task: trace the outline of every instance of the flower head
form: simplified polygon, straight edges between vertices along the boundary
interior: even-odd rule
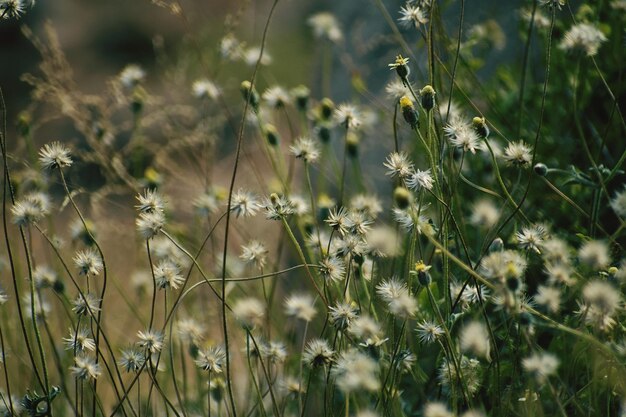
[[[177,289],[184,283],[185,279],[180,273],[180,269],[178,265],[169,259],[161,259],[153,270],[156,288],[165,289],[170,288]]]
[[[615,194],[614,198],[610,200],[610,205],[613,210],[619,217],[626,218],[626,189],[623,190]]]
[[[578,257],[580,261],[595,270],[604,269],[608,267],[611,261],[608,245],[604,242],[599,240],[592,240],[584,243],[580,248],[578,252]]]
[[[433,322],[424,320],[417,325],[416,331],[418,335],[419,342],[426,344],[434,343],[438,339],[444,335],[444,332],[442,328],[434,323]]]
[[[541,225],[537,225],[530,227],[523,227],[521,231],[518,231],[515,235],[517,241],[520,248],[527,250],[531,250],[539,254],[541,254],[540,247],[546,236],[547,232],[545,228]]]
[[[200,350],[198,353],[198,357],[195,361],[196,366],[205,371],[212,372],[217,374],[222,373],[222,367],[226,358],[226,355],[223,349],[219,346],[214,346],[206,349]]]
[[[243,216],[244,217],[251,217],[256,214],[260,207],[256,197],[253,194],[242,189],[240,189],[232,195],[231,206],[231,210],[235,213],[237,217]]]
[[[348,332],[357,339],[362,341],[359,345],[366,347],[375,346],[373,347],[379,346],[389,339],[383,338],[383,333],[380,324],[367,315],[363,315],[358,317],[352,322],[348,328]]]
[[[27,4],[25,0],[2,0],[0,3],[0,16],[3,16],[4,19],[19,18],[24,12],[26,8]]]
[[[606,36],[597,28],[587,23],[578,23],[570,28],[565,34],[558,48],[571,52],[575,52],[578,51],[584,53],[589,57],[596,55],[602,43],[606,42],[607,40]]]
[[[460,334],[460,343],[461,351],[466,352],[472,352],[477,356],[489,360],[490,356],[490,340],[487,328],[484,324],[478,321],[472,321],[464,326]]]
[[[295,210],[291,202],[286,197],[278,195],[274,193],[269,196],[264,203],[264,207],[266,211],[266,218],[272,220],[279,220],[289,215],[293,214]]]
[[[401,7],[400,11],[401,17],[397,19],[403,26],[408,27],[414,26],[416,28],[427,23],[428,19],[424,10],[418,5],[413,5],[409,2],[407,2],[404,7]]]
[[[423,417],[452,417],[455,415],[450,412],[446,404],[439,402],[430,402],[425,405],[423,413]]]
[[[450,361],[446,358],[443,359],[438,371],[440,383],[445,389],[450,390],[462,383],[465,387],[469,395],[474,395],[480,388],[482,380],[482,370],[480,362],[475,359],[471,359],[463,355],[462,355],[459,361],[458,361],[461,369],[457,370],[456,361]]]
[[[195,81],[192,85],[192,89],[193,95],[197,98],[209,98],[213,100],[217,100],[222,94],[221,90],[216,84],[211,81],[207,79],[200,79]]]
[[[537,289],[537,294],[533,298],[534,302],[540,305],[545,306],[547,310],[553,313],[557,313],[559,311],[561,303],[561,290],[555,287],[551,286],[539,285]]]
[[[345,393],[354,392],[360,390],[371,391],[375,391],[381,386],[377,375],[378,371],[378,364],[370,357],[354,349],[350,349],[342,352],[331,371],[332,375],[336,378],[336,383],[339,389]]]
[[[146,359],[145,354],[133,347],[132,348],[126,349],[122,351],[122,356],[118,362],[120,366],[125,369],[126,372],[139,372],[144,366]]]
[[[397,55],[394,63],[388,64],[389,70],[395,70],[402,81],[405,83],[410,72],[410,68],[408,66],[409,58],[405,58],[401,55]]]
[[[312,368],[328,365],[333,361],[334,353],[325,340],[318,339],[314,339],[309,341],[302,356],[302,360],[304,363]]]
[[[344,264],[342,260],[335,257],[324,257],[320,262],[320,273],[326,280],[335,281],[340,281],[344,279],[345,273],[345,268]]]
[[[333,14],[326,12],[320,12],[308,18],[307,23],[313,28],[314,36],[318,38],[326,38],[333,42],[337,42],[341,40],[343,36],[337,20]]]
[[[181,341],[191,343],[195,345],[198,345],[202,339],[205,329],[197,321],[192,318],[184,318],[177,321],[176,326],[177,335]]]
[[[305,137],[301,137],[296,139],[295,143],[289,147],[290,152],[297,158],[303,159],[306,162],[311,163],[315,163],[319,159],[320,153],[315,142],[311,138]]]
[[[309,295],[305,294],[301,295],[297,294],[293,294],[285,300],[285,311],[286,315],[300,319],[308,322],[312,321],[317,313],[313,298]]]
[[[70,367],[72,373],[76,379],[85,381],[91,379],[95,380],[100,376],[101,372],[99,364],[97,364],[93,358],[86,356],[79,355],[74,358],[74,366]]]
[[[80,275],[91,276],[95,276],[99,274],[103,268],[103,264],[99,254],[92,248],[86,250],[82,250],[77,252],[73,259],[76,266],[78,267]]]
[[[539,2],[542,6],[550,8],[555,7],[559,10],[565,5],[565,0],[539,0]]]
[[[246,245],[242,246],[242,252],[240,258],[247,263],[255,264],[259,268],[263,268],[266,262],[268,251],[264,244],[256,240],[252,240]]]
[[[85,328],[82,327],[75,330],[72,328],[69,329],[69,337],[63,339],[67,350],[72,350],[76,352],[95,351],[95,343],[93,339],[89,336],[89,331]]]
[[[138,331],[137,335],[139,339],[137,345],[145,351],[152,353],[157,353],[161,351],[164,345],[164,337],[163,333],[157,330],[149,329],[145,331]]]
[[[48,214],[50,204],[47,195],[40,193],[32,193],[19,200],[10,208],[13,216],[13,223],[19,226],[25,226],[32,223],[35,223]]]
[[[153,189],[146,189],[143,195],[139,193],[136,197],[139,204],[135,206],[140,213],[144,213],[163,212],[165,209],[165,201],[161,195],[157,191]]]
[[[408,155],[404,152],[392,152],[387,158],[383,164],[388,170],[386,174],[392,177],[396,177],[400,179],[404,179],[409,177],[413,171],[413,165],[410,161]]]
[[[389,98],[397,102],[404,96],[412,95],[410,91],[401,80],[395,79],[386,85],[385,90]]]
[[[335,121],[343,126],[348,129],[354,129],[360,126],[361,122],[360,116],[356,108],[352,105],[343,103],[339,105],[334,112],[334,117]]]
[[[278,109],[282,108],[291,103],[291,98],[288,92],[283,88],[279,86],[274,86],[267,89],[262,95],[262,97],[267,103],[270,107]]]
[[[556,356],[547,352],[540,353],[534,353],[529,357],[522,359],[522,366],[528,373],[533,374],[539,383],[542,384],[551,375],[555,374],[560,362]]]
[[[137,229],[141,236],[145,239],[151,239],[158,235],[162,229],[165,224],[165,215],[160,211],[152,211],[150,212],[141,212],[136,220],[136,225]]]
[[[511,165],[519,167],[525,167],[529,166],[532,158],[532,150],[526,143],[522,141],[512,142],[508,144],[504,151],[504,159]]]
[[[462,148],[465,152],[469,151],[474,155],[479,147],[479,138],[474,129],[459,116],[450,117],[450,122],[444,127],[444,131],[448,137],[452,145],[458,148]]]
[[[195,209],[197,214],[201,217],[207,217],[211,214],[215,213],[219,210],[220,204],[220,197],[213,192],[204,192],[193,201],[193,205]]]
[[[57,168],[67,167],[71,166],[72,162],[69,149],[59,142],[53,142],[43,146],[39,152],[39,160],[43,169],[50,170]]]
[[[418,169],[410,175],[406,182],[407,186],[412,189],[416,191],[421,189],[432,190],[434,181],[430,169],[423,171]]]
[[[232,310],[235,317],[245,329],[250,330],[256,326],[261,324],[265,315],[265,307],[262,302],[255,298],[244,298],[236,301]]]
[[[120,72],[119,76],[119,80],[122,85],[126,88],[132,88],[139,84],[145,79],[146,75],[145,71],[139,66],[135,64],[129,64]]]
[[[330,321],[334,326],[340,330],[344,330],[348,328],[353,321],[358,317],[357,309],[351,304],[343,302],[339,302],[333,307],[329,308],[330,317]]]
[[[72,302],[73,306],[72,310],[76,314],[80,316],[94,316],[100,309],[100,301],[97,297],[90,293],[87,293],[83,295],[79,294],[77,298]]]

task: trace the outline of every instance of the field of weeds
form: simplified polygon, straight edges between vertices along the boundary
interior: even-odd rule
[[[2,241],[0,252],[0,416],[344,417],[626,416],[626,251],[625,99],[626,1],[524,0],[478,4],[464,0],[241,1],[149,0],[108,6],[68,1],[0,0],[0,63],[2,179]],[[111,29],[105,37],[93,35],[104,21]],[[14,55],[18,44],[35,62]],[[67,16],[60,25],[45,16]],[[125,24],[138,30],[120,35]]]

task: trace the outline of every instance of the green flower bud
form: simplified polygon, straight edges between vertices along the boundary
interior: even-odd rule
[[[426,85],[420,92],[421,100],[422,107],[427,111],[432,110],[435,104],[435,96],[436,94],[434,89],[430,85]]]
[[[254,111],[258,112],[259,108],[260,98],[258,93],[254,87],[252,86],[251,82],[246,80],[242,82],[240,86],[240,90],[243,96],[244,100],[248,100]]]
[[[406,122],[414,129],[419,127],[419,117],[417,112],[412,101],[408,96],[404,96],[399,100],[402,114]]]
[[[490,133],[490,131],[486,123],[486,119],[483,117],[474,117],[472,121],[472,124],[474,129],[476,133],[480,138],[484,139],[488,137]]]
[[[301,111],[306,111],[310,95],[310,91],[307,87],[303,85],[299,85],[292,90],[292,94],[295,99],[297,108]]]
[[[537,163],[534,167],[534,172],[538,175],[543,177],[544,176],[548,173],[548,168],[545,164],[541,163]]]
[[[492,252],[497,252],[502,251],[504,247],[504,243],[502,239],[500,237],[496,237],[492,242],[489,247],[489,251]]]
[[[332,100],[328,98],[325,98],[321,101],[320,106],[320,115],[323,120],[328,120],[332,117],[334,110],[335,106]]]
[[[406,188],[402,187],[397,187],[394,191],[393,197],[396,204],[400,209],[406,209],[410,205],[411,201],[411,193]]]
[[[274,125],[268,123],[264,127],[266,140],[268,141],[269,145],[273,146],[277,146],[279,143],[279,135]]]

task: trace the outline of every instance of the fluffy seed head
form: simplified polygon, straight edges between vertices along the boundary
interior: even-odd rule
[[[326,12],[322,12],[315,14],[308,18],[307,23],[312,27],[315,38],[325,38],[333,42],[339,42],[343,37],[343,35],[337,20],[333,14]]]
[[[342,125],[347,129],[354,129],[359,127],[361,123],[360,115],[355,106],[348,104],[344,103],[339,105],[335,110],[333,116],[336,122]]]
[[[421,25],[427,24],[428,20],[426,13],[419,5],[412,5],[411,2],[407,2],[400,10],[401,17],[397,19],[401,25],[408,28],[412,26],[417,29]]]
[[[334,352],[325,340],[318,339],[314,339],[309,341],[302,356],[302,360],[304,363],[312,368],[328,365],[333,361]]]
[[[250,264],[254,264],[259,269],[263,268],[266,262],[268,251],[264,244],[256,240],[252,240],[246,245],[242,246],[242,252],[240,258],[245,262]]]
[[[164,345],[164,337],[163,333],[157,330],[149,329],[145,331],[138,331],[137,336],[139,339],[137,346],[143,349],[143,350],[152,354],[157,353],[161,351]]]
[[[167,288],[177,289],[184,283],[185,279],[180,273],[180,267],[176,263],[169,259],[162,259],[154,268],[153,272],[156,286],[161,289],[169,289]]]
[[[403,152],[392,152],[387,158],[383,165],[388,169],[387,174],[393,178],[398,177],[396,178],[403,179],[409,177],[413,171],[413,164],[409,160],[409,158],[407,154]]]
[[[428,402],[424,408],[424,412],[423,413],[424,417],[453,417],[454,415],[452,414],[444,403],[436,402]]]
[[[329,307],[330,319],[331,323],[339,330],[344,330],[348,328],[351,324],[358,316],[357,309],[351,304],[343,302],[339,302],[333,307]]]
[[[417,336],[421,343],[427,344],[433,343],[445,334],[442,328],[431,321],[424,320],[417,325]]]
[[[535,353],[528,357],[522,360],[522,365],[524,369],[535,377],[539,384],[543,384],[549,376],[555,374],[560,362],[556,356],[547,352],[543,352],[539,353]]]
[[[596,55],[602,43],[606,42],[607,40],[606,36],[597,28],[587,23],[578,23],[570,28],[565,34],[559,46],[559,48],[568,52],[579,52],[584,54],[589,57]]]
[[[317,312],[315,307],[313,298],[309,295],[305,294],[301,295],[297,294],[293,294],[285,300],[285,312],[287,316],[294,317],[309,322],[313,319]]]
[[[412,173],[406,181],[407,186],[413,190],[418,191],[421,189],[432,190],[434,181],[430,169],[423,171],[418,169]]]
[[[150,212],[141,212],[136,220],[136,224],[137,230],[142,237],[147,240],[153,238],[159,234],[165,224],[165,215],[160,211],[154,211]]]
[[[336,383],[339,389],[346,394],[360,390],[371,391],[376,391],[380,386],[380,382],[378,378],[378,364],[370,357],[356,350],[351,349],[342,352],[331,372],[336,379]]]
[[[162,196],[154,189],[146,189],[143,194],[138,194],[136,198],[139,204],[134,207],[141,213],[164,212],[166,203]]]
[[[222,94],[221,90],[216,84],[211,81],[207,79],[201,79],[195,81],[192,85],[192,92],[194,97],[202,99],[209,98],[213,100],[217,100]]]
[[[100,376],[101,372],[99,364],[97,364],[93,358],[87,356],[79,355],[74,358],[74,366],[70,367],[71,372],[76,379],[84,381],[92,379],[95,380]]]
[[[292,155],[293,155],[297,158],[303,159],[306,162],[311,163],[315,163],[319,160],[320,152],[315,142],[311,139],[307,137],[299,137],[295,142],[289,149]]]
[[[510,142],[507,146],[504,151],[504,158],[506,162],[513,166],[523,168],[528,167],[532,159],[532,150],[526,143],[522,141],[516,142]]]
[[[578,257],[580,261],[595,270],[607,269],[611,261],[608,245],[605,242],[597,240],[592,240],[584,243],[580,248],[578,252]]]
[[[490,343],[489,334],[486,327],[483,323],[476,321],[472,321],[464,326],[460,334],[460,347],[463,352],[470,352],[479,357],[490,360]]]
[[[53,142],[43,146],[39,152],[39,159],[42,169],[49,170],[71,166],[72,162],[69,149],[59,142]]]
[[[237,192],[232,195],[231,210],[235,213],[237,217],[252,217],[259,211],[260,205],[255,195],[240,188]]]
[[[95,343],[93,339],[89,336],[90,334],[88,330],[84,328],[79,328],[75,331],[72,327],[69,330],[69,337],[63,339],[67,350],[71,350],[77,353],[82,353],[86,351],[95,351]]]
[[[73,259],[75,264],[79,270],[79,275],[84,275],[88,277],[97,275],[101,272],[103,268],[103,264],[99,254],[92,248],[85,250],[81,250],[77,252]]]
[[[215,346],[205,349],[198,351],[198,357],[195,361],[196,366],[203,370],[217,374],[222,373],[222,367],[226,358],[226,355],[223,349],[219,346]]]
[[[144,353],[133,347],[128,349],[122,350],[122,356],[118,362],[121,367],[127,372],[139,372],[144,366],[146,359],[146,357]]]
[[[72,310],[76,314],[80,316],[94,316],[100,309],[100,299],[90,293],[86,293],[84,296],[79,294],[76,299],[72,302],[73,306]]]
[[[256,326],[261,324],[265,315],[265,307],[262,302],[255,298],[244,298],[237,300],[233,307],[233,313],[235,317],[244,328],[244,329],[251,330]]]

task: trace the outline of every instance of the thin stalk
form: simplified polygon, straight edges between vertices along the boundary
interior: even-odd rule
[[[249,100],[245,100],[244,107],[238,133],[234,164],[229,189],[226,219],[226,223],[224,235],[224,247],[222,261],[221,309],[222,321],[222,329],[224,337],[225,353],[225,376],[229,400],[233,417],[237,417],[237,414],[232,387],[230,363],[230,352],[228,334],[226,308],[226,267],[230,226],[230,217],[232,205],[232,199],[237,172],[238,172],[239,160],[243,143],[243,133],[249,106]],[[269,13],[263,32],[259,55],[250,82],[250,89],[254,87],[256,77],[265,48],[266,40],[270,22],[275,9],[279,0],[274,0]]]
[[[281,220],[287,233],[295,248],[301,261],[305,268],[308,277],[311,283],[314,287],[316,291],[327,308],[328,308],[328,303],[325,296],[320,290],[318,286],[315,281],[300,245],[297,240],[292,231],[284,215]]]

